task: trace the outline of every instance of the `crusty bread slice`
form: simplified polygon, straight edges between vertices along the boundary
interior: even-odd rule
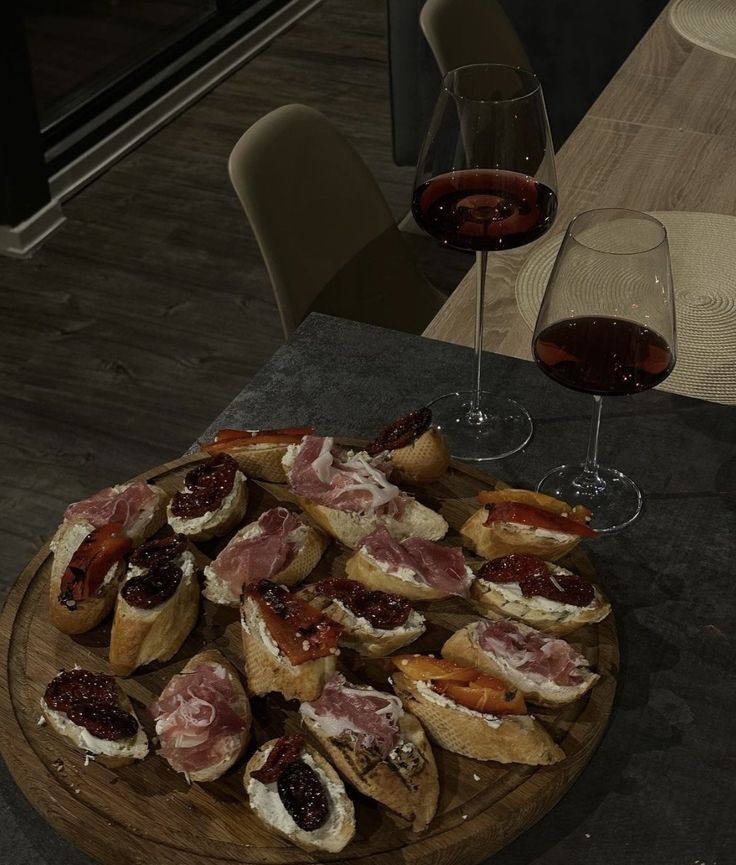
[[[479,623],[471,623],[455,633],[446,641],[441,650],[442,656],[462,666],[475,668],[492,676],[500,678],[517,688],[530,701],[542,706],[557,707],[574,701],[588,691],[600,679],[597,674],[584,667],[578,668],[582,680],[578,685],[562,686],[539,675],[530,675],[511,665],[504,656],[483,650],[472,637]]]
[[[286,483],[287,479],[285,471],[282,465],[282,459],[288,450],[288,445],[276,444],[271,446],[246,445],[229,448],[226,452],[236,460],[245,475],[255,479],[276,483]]]
[[[392,477],[401,482],[416,483],[428,483],[438,480],[447,470],[450,463],[450,453],[447,439],[436,429],[430,428],[410,444],[389,452],[390,461],[393,468]]]
[[[302,598],[325,613],[330,618],[342,625],[344,629],[339,640],[340,645],[350,648],[362,656],[374,658],[385,657],[402,647],[412,643],[426,631],[425,619],[418,611],[412,610],[408,619],[404,625],[391,629],[381,629],[373,627],[365,618],[357,616],[340,601],[327,598],[319,594],[313,585],[307,585],[297,594]]]
[[[43,717],[51,728],[76,748],[89,755],[96,761],[109,768],[116,768],[131,764],[146,757],[148,753],[148,739],[144,730],[139,721],[136,737],[121,741],[100,740],[91,736],[86,729],[70,720],[66,714],[51,709],[42,698],[41,705]],[[119,705],[138,720],[129,697],[118,687]],[[96,748],[104,748],[110,753],[100,753]]]
[[[94,529],[92,524],[82,518],[63,522],[51,543],[51,548],[54,552],[49,585],[49,604],[51,621],[58,630],[70,635],[85,633],[100,624],[107,616],[114,606],[120,580],[125,572],[125,562],[121,560],[111,568],[98,592],[91,597],[76,604],[76,608],[72,610],[59,600],[62,578],[72,558],[83,541]]]
[[[167,513],[168,521],[174,531],[188,536],[191,541],[204,541],[223,536],[240,523],[245,516],[248,502],[248,489],[247,480],[241,471],[236,471],[233,488],[223,501],[219,508],[208,515],[191,518],[179,517],[172,513],[172,505],[170,501],[167,507]]]
[[[564,759],[566,755],[554,742],[546,731],[531,715],[504,715],[492,721],[492,717],[469,710],[440,695],[434,695],[428,687],[424,693],[421,686],[426,683],[414,681],[399,671],[392,673],[392,683],[406,710],[419,718],[431,739],[442,748],[472,758],[507,763],[519,763],[531,765],[549,765]]]
[[[245,723],[244,729],[237,734],[231,734],[233,742],[231,750],[224,754],[220,760],[213,764],[198,771],[188,773],[188,780],[203,783],[215,780],[220,777],[232,767],[243,755],[250,737],[252,724],[252,715],[249,701],[235,667],[216,649],[207,649],[192,657],[182,670],[182,674],[190,673],[205,665],[219,666],[224,668],[228,680],[239,699],[235,709],[236,713]]]
[[[360,548],[347,560],[345,566],[346,574],[352,579],[361,583],[371,589],[400,594],[409,599],[418,601],[448,598],[451,594],[431,586],[418,579],[407,579],[387,571],[382,567],[382,563],[363,553]]]
[[[269,579],[274,583],[291,587],[301,582],[315,569],[330,541],[321,531],[310,525],[305,524],[303,539],[294,558],[285,568]],[[239,606],[240,595],[235,596],[228,581],[221,579],[210,565],[204,569],[205,581],[203,595],[213,603],[230,606]],[[257,522],[245,526],[231,539],[230,544],[234,543],[241,537],[248,534]]]
[[[313,700],[320,695],[325,679],[336,670],[336,655],[331,655],[294,666],[281,651],[271,637],[258,605],[252,598],[244,596],[241,606],[242,633],[247,690],[249,694],[259,696],[272,692],[280,692],[286,699]]]
[[[418,537],[434,541],[442,539],[450,528],[443,517],[414,499],[409,499],[406,503],[401,519],[386,515],[362,514],[352,511],[342,511],[322,505],[297,497],[300,506],[319,527],[349,548],[355,549],[366,536],[381,526],[385,526],[393,538],[400,540],[410,537]]]
[[[302,758],[317,774],[327,795],[329,806],[329,813],[326,822],[316,830],[307,831],[298,827],[284,807],[278,794],[276,782],[265,784],[252,778],[252,773],[264,764],[277,739],[272,739],[261,746],[250,759],[245,769],[244,784],[249,800],[249,804],[256,817],[269,829],[307,852],[320,851],[338,853],[351,841],[355,833],[355,822],[354,807],[346,792],[343,784],[335,770],[322,755],[309,745],[305,746]]]
[[[438,774],[433,752],[421,724],[413,715],[404,712],[399,719],[401,742],[396,752],[396,760],[379,760],[373,750],[355,747],[354,740],[326,736],[318,723],[308,717],[303,718],[304,724],[320,748],[347,782],[360,792],[374,799],[412,823],[414,832],[422,832],[435,816],[439,794]]]
[[[120,592],[118,593],[111,635],[109,656],[110,664],[116,675],[127,676],[139,667],[155,661],[166,661],[175,655],[196,623],[199,612],[199,584],[193,555],[185,551],[181,565],[183,573],[181,581],[174,595],[159,606],[149,609],[141,609],[128,604]]]
[[[470,599],[477,612],[490,619],[509,618],[520,621],[545,633],[559,635],[569,634],[584,625],[601,621],[611,612],[611,606],[598,587],[594,585],[594,600],[588,607],[580,607],[554,602],[545,598],[505,595],[503,586],[478,578],[471,587]],[[560,572],[570,572],[559,567]]]
[[[464,523],[460,530],[464,544],[486,560],[514,553],[519,553],[536,555],[551,561],[556,561],[577,546],[581,540],[580,536],[568,536],[564,538],[540,537],[533,527],[520,526],[516,527],[509,524],[496,523],[489,526],[484,525],[487,515],[486,509],[482,506]]]

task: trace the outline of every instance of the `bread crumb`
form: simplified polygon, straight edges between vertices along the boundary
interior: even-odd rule
[[[465,814],[463,816],[462,814],[462,819],[465,820],[469,817],[467,816],[469,815]]]
[[[585,836],[588,840],[591,836],[590,833],[585,833]]]
[[[38,719],[37,724],[37,726],[41,727],[46,725],[46,720],[44,716],[43,715]]]
[[[475,773],[473,775],[473,779],[477,782],[481,780],[480,776]]]

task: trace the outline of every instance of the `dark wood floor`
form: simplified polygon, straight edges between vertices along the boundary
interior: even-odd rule
[[[247,65],[65,205],[67,222],[30,261],[0,260],[1,321],[0,378],[5,419],[0,432],[4,453],[0,499],[0,591],[9,585],[24,562],[55,527],[67,503],[179,455],[281,343],[280,325],[259,253],[228,181],[225,160],[241,132],[263,113],[286,102],[305,102],[322,110],[351,137],[372,170],[397,216],[407,210],[413,171],[394,167],[391,160],[384,7],[361,0],[325,0],[324,4]]]

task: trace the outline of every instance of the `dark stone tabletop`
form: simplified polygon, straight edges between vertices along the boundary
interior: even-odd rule
[[[639,483],[646,501],[640,519],[619,534],[599,539],[587,549],[614,607],[622,655],[620,678],[610,724],[600,746],[574,786],[547,816],[493,858],[494,865],[629,865],[732,865],[736,860],[736,696],[734,618],[736,611],[736,409],[656,391],[604,401],[600,462],[620,468]],[[468,386],[472,357],[469,349],[313,314],[210,427],[271,427],[310,423],[321,433],[368,438],[386,422],[442,393]],[[483,367],[488,387],[523,402],[535,421],[535,435],[525,451],[511,458],[483,464],[488,472],[516,486],[533,487],[546,470],[561,463],[581,461],[586,447],[591,399],[553,384],[530,363],[486,353]],[[92,861],[65,842],[39,818],[2,767],[0,775],[0,861],[28,865],[88,865]]]

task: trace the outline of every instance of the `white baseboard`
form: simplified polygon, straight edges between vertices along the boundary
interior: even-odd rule
[[[59,201],[53,200],[19,225],[15,226],[0,225],[0,254],[16,258],[25,258],[31,255],[35,248],[65,221]]]
[[[184,110],[270,44],[277,37],[324,0],[294,0],[279,10],[153,103],[48,179],[52,198],[50,203],[27,219],[21,226],[0,226],[0,254],[26,258],[56,228],[65,220],[61,212],[61,204]]]

